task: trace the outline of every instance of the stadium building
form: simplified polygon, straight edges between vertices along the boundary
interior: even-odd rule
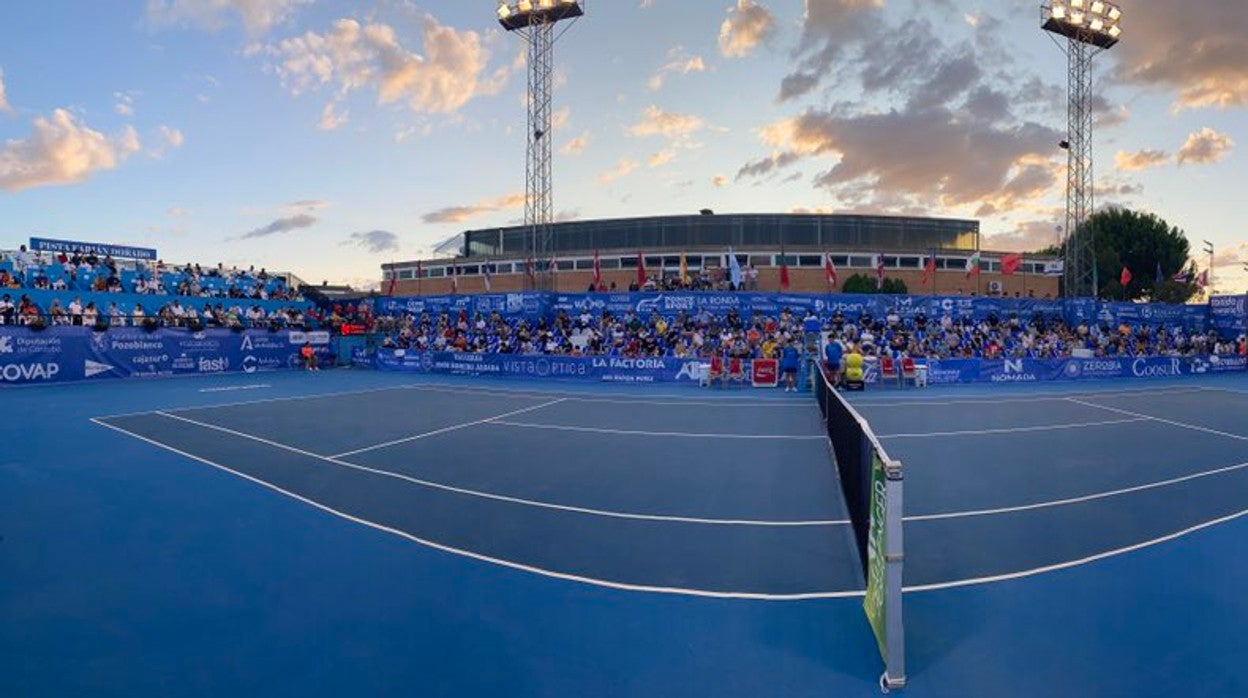
[[[522,226],[468,230],[440,247],[452,257],[384,264],[382,289],[396,295],[439,295],[453,293],[511,292],[533,289],[553,263],[552,287],[560,293],[586,292],[592,281],[594,257],[598,253],[603,284],[623,291],[637,279],[639,262],[644,263],[647,276],[680,277],[682,257],[691,278],[704,273],[714,281],[726,277],[730,247],[748,276],[750,265],[757,270],[757,291],[779,291],[781,266],[788,264],[791,292],[839,292],[847,278],[857,273],[876,278],[875,257],[882,255],[886,278],[902,280],[914,294],[1058,296],[1058,278],[1044,275],[1045,265],[1055,258],[1028,256],[1014,274],[1001,274],[1001,253],[982,252],[980,276],[967,278],[967,262],[980,250],[981,236],[978,220],[868,215],[770,214],[718,215],[706,212],[702,214],[561,222],[552,225],[552,258],[531,260],[532,228]],[[922,283],[924,259],[933,254],[938,262],[934,282]],[[824,253],[831,254],[838,281],[831,290],[825,279]]]

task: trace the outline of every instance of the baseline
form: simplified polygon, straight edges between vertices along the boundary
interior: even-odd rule
[[[1079,392],[1049,393],[1039,393],[1033,397],[1019,398],[994,398],[985,394],[945,400],[910,399],[858,400],[851,400],[851,405],[866,407],[947,406],[969,404],[1004,404],[1061,401],[1076,396],[1089,396],[1089,390]],[[1172,394],[1181,394],[1199,392],[1207,389],[1202,387],[1191,387],[1189,388],[1157,388],[1133,390],[1107,391],[1096,391],[1093,395],[1133,395],[1157,393]]]

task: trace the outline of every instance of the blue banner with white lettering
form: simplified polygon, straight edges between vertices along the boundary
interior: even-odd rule
[[[663,292],[659,293],[615,293],[559,294],[531,293],[432,296],[380,299],[379,312],[383,315],[458,314],[497,313],[509,319],[535,320],[556,313],[624,316],[631,313],[646,317],[656,313],[669,319],[677,315],[723,317],[733,312],[747,319],[755,313],[772,317],[786,310],[800,317],[809,312],[826,319],[837,313],[854,322],[865,315],[880,319],[893,312],[906,321],[921,315],[935,320],[945,316],[979,322],[1016,316],[1027,321],[1037,318],[1063,319],[1072,324],[1121,324],[1180,327],[1189,332],[1207,330],[1210,308],[1206,306],[1103,302],[1095,299],[992,298],[959,296],[872,295],[844,294],[792,294],[729,292]]]
[[[1211,324],[1223,337],[1232,338],[1248,332],[1248,296],[1239,296],[1211,297],[1209,305]]]
[[[932,360],[927,362],[927,376],[929,384],[982,383],[1017,383],[1127,378],[1161,378],[1243,372],[1248,371],[1248,357],[1233,355],[1212,356],[1171,357],[1075,358],[1051,360],[1029,359],[997,360],[966,359],[960,360]]]
[[[698,380],[700,363],[692,360],[657,357],[632,358],[608,356],[580,357],[550,355],[473,354],[448,352],[422,352],[379,348],[374,356],[374,364],[379,370],[419,373],[547,379],[577,379],[601,382],[631,383],[694,382]]]
[[[250,373],[298,367],[300,363],[299,351],[305,341],[312,345],[322,364],[328,364],[331,355],[330,334],[324,331],[317,332],[252,330],[238,332],[222,329],[193,332],[182,329],[161,329],[150,331],[132,328],[95,332],[85,327],[51,327],[38,332],[19,327],[0,328],[0,385],[60,382],[89,379],[162,376],[235,372]]]
[[[30,241],[30,250],[34,251],[71,254],[78,252],[85,254],[94,254],[100,257],[110,256],[117,258],[157,261],[157,250],[152,248],[145,248],[114,244],[52,239],[32,237]]]

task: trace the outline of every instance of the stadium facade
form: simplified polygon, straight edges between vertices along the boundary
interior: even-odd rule
[[[744,269],[757,268],[757,290],[779,290],[781,262],[789,266],[790,292],[835,293],[852,274],[875,275],[874,256],[883,255],[886,277],[904,281],[911,293],[1057,296],[1058,278],[1043,275],[1045,264],[1055,258],[1028,256],[1014,275],[1001,274],[1001,253],[982,252],[981,275],[969,279],[966,274],[967,260],[981,250],[980,224],[973,220],[894,216],[819,214],[706,214],[575,221],[553,224],[553,259],[531,259],[532,229],[522,226],[469,230],[456,239],[454,257],[384,264],[382,289],[397,295],[433,295],[487,292],[504,292],[528,290],[553,266],[549,279],[556,292],[584,292],[592,282],[594,255],[598,252],[603,282],[624,290],[635,280],[640,256],[649,275],[679,276],[683,257],[691,277],[704,272],[714,280],[727,274],[729,248]],[[824,253],[831,254],[839,282],[829,290],[824,271]],[[934,282],[922,283],[924,259],[934,254],[938,262]]]

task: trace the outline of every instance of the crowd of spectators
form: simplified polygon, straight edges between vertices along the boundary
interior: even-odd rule
[[[868,357],[886,354],[935,359],[966,358],[1066,358],[1080,350],[1086,355],[1101,357],[1173,356],[1245,353],[1245,338],[1223,338],[1212,332],[1187,332],[1173,328],[1086,323],[1070,326],[1060,319],[1038,315],[1025,319],[1015,315],[973,321],[946,315],[930,319],[921,314],[904,320],[896,311],[879,318],[866,314],[851,321],[838,312],[832,315],[796,314],[786,309],[774,317],[755,314],[745,319],[733,311],[720,318],[707,313],[677,315],[669,319],[656,313],[647,315],[630,312],[622,315],[560,312],[550,319],[509,320],[498,314],[424,314],[378,318],[377,327],[384,335],[382,347],[402,349],[514,354],[612,355],[638,357],[706,358],[716,355],[745,358],[779,358],[786,346],[795,343],[814,349],[821,334],[836,340]]]
[[[319,311],[313,306],[303,308],[292,306],[268,310],[256,304],[247,305],[232,301],[225,303],[204,302],[198,307],[191,301],[184,303],[176,297],[164,303],[136,303],[131,306],[123,306],[113,301],[102,307],[93,301],[83,302],[80,296],[75,296],[66,304],[54,298],[46,308],[38,306],[28,295],[22,295],[15,301],[9,293],[0,294],[0,325],[45,326],[84,326],[99,329],[114,327],[185,327],[197,329],[211,327],[240,328],[298,328],[319,327],[329,321],[330,315]]]
[[[303,302],[298,290],[289,288],[284,278],[270,275],[264,267],[257,271],[254,266],[244,270],[222,264],[204,269],[199,264],[170,267],[161,260],[153,263],[128,261],[121,263],[109,256],[101,257],[92,252],[60,253],[56,254],[31,252],[23,245],[17,251],[0,255],[0,289],[28,289],[106,293],[131,293],[147,295],[171,295],[201,298]]]

